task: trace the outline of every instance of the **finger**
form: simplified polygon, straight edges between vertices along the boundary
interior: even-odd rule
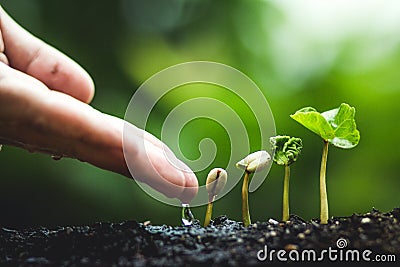
[[[166,196],[176,195],[183,203],[189,203],[197,193],[198,185],[196,176],[184,163],[177,159],[170,149],[163,143],[152,135],[126,122],[125,123],[123,134],[124,135],[123,142],[124,152],[129,171],[136,179],[147,184],[156,189],[163,192]],[[154,177],[150,179],[143,180],[142,177]],[[132,144],[135,139],[137,142]],[[149,173],[152,175],[143,175]]]
[[[159,150],[158,154],[160,155],[163,154],[167,162],[166,163],[164,159],[162,167],[164,170],[168,167],[172,167],[183,173],[184,177],[185,183],[184,187],[179,197],[183,203],[189,203],[196,195],[198,191],[198,182],[197,178],[193,172],[188,166],[178,159],[176,157],[170,148],[167,146],[160,140],[151,134],[141,129],[136,128],[128,130],[125,129],[124,135],[134,136],[134,135],[141,139],[145,139],[145,142],[149,142],[152,146],[148,144],[147,153],[151,155],[153,150]],[[152,166],[157,170],[157,164]],[[174,170],[170,173],[176,173],[176,170]],[[177,188],[179,192],[182,188]],[[169,166],[166,165],[168,161]]]
[[[43,82],[48,88],[65,93],[79,100],[87,103],[92,100],[94,93],[94,85],[92,80],[88,74],[75,62],[63,54],[32,35],[20,26],[0,7],[0,30],[3,38],[4,46],[4,52],[11,67],[12,67],[28,74]]]
[[[167,196],[179,198],[183,201],[189,201],[197,193],[197,179],[193,178],[194,174],[188,174],[175,166],[179,164],[173,158],[174,165],[165,155],[163,149],[137,134],[140,130],[120,119],[104,114],[69,96],[55,91],[51,91],[42,83],[29,76],[0,63],[0,139],[31,150],[62,156],[72,157],[92,164],[101,168],[117,172],[129,177],[133,174],[134,178],[146,183]],[[123,144],[123,139],[124,124],[135,134],[130,135]],[[134,167],[131,173],[125,161],[132,162]],[[187,185],[191,187],[190,193],[185,192]],[[124,148],[126,152],[124,157]]]
[[[188,205],[197,194],[198,192],[198,182],[197,178],[193,172],[191,171],[189,172],[184,172],[185,178],[185,187],[179,198],[183,201],[181,202]]]
[[[2,62],[7,65],[9,64],[8,60],[5,54],[4,53],[4,44],[2,34],[0,29],[0,62]]]

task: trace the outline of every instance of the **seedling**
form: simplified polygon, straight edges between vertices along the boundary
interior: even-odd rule
[[[320,218],[321,224],[327,224],[328,220],[328,203],[326,185],[326,168],[329,143],[339,148],[348,149],[355,147],[359,142],[360,138],[360,134],[356,127],[354,116],[355,116],[355,108],[350,106],[346,103],[342,103],[339,108],[334,109],[321,113],[311,107],[302,108],[294,114],[289,116],[316,134],[318,134],[323,140],[324,144],[323,148],[320,172]]]
[[[283,193],[283,202],[282,221],[289,221],[289,191],[290,169],[290,165],[297,160],[302,148],[302,140],[299,138],[287,136],[276,136],[270,138],[270,142],[275,152],[273,159],[276,164],[285,166],[284,186]]]
[[[248,226],[251,224],[250,211],[249,213],[248,191],[249,177],[252,173],[263,170],[271,160],[271,157],[268,152],[264,151],[258,151],[249,155],[243,159],[239,161],[236,165],[239,169],[245,170],[243,181],[242,190],[242,218],[244,226]]]
[[[204,226],[204,228],[208,226],[211,220],[213,204],[214,201],[216,196],[220,193],[226,184],[227,180],[227,173],[224,169],[220,168],[213,168],[209,173],[207,177],[206,183],[206,187],[208,194],[209,198],[205,217]]]

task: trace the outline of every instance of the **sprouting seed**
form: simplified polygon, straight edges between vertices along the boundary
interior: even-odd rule
[[[260,171],[264,169],[270,161],[271,157],[267,151],[257,151],[247,156],[243,159],[236,163],[237,168],[245,170],[242,187],[242,218],[244,226],[248,226],[251,224],[250,211],[249,213],[248,191],[249,177],[252,173]]]
[[[206,188],[209,196],[207,208],[205,217],[204,226],[204,228],[208,226],[211,220],[213,203],[215,199],[215,198],[222,190],[226,184],[227,180],[227,173],[224,169],[220,168],[213,168],[209,173],[206,180]]]

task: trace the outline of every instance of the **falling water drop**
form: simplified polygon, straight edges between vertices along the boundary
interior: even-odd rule
[[[57,161],[61,159],[62,159],[62,155],[51,155],[51,157],[52,159]]]
[[[189,204],[183,204],[182,202],[182,224],[185,226],[191,226],[194,220],[194,217],[190,209],[190,208]]]

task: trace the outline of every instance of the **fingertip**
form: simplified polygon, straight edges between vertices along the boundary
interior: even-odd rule
[[[93,80],[89,74],[84,70],[83,69],[84,74],[83,72],[82,79],[83,79],[85,84],[84,88],[82,94],[83,94],[82,97],[81,101],[82,101],[89,104],[93,99],[94,98],[95,90],[95,85]]]
[[[198,182],[196,176],[188,166],[176,157],[172,151],[163,143],[152,135],[128,123],[129,127],[124,128],[124,156],[130,172],[135,179],[145,183],[163,194],[167,197],[180,199],[184,203],[188,203],[196,196],[198,189]],[[125,141],[128,140],[137,140],[131,145]],[[139,148],[140,153],[132,153]],[[131,138],[125,139],[129,136]]]
[[[48,46],[39,52],[36,58],[32,60],[26,69],[26,73],[40,80],[47,85],[50,89],[62,92],[71,96],[85,103],[90,103],[94,96],[95,88],[93,80],[87,72],[77,63],[68,57],[51,47]]]
[[[185,179],[185,187],[180,197],[179,197],[183,204],[184,203],[190,203],[197,194],[198,190],[198,182],[197,178],[193,172],[186,172],[184,173]]]
[[[74,66],[69,67],[74,74],[75,75],[71,75],[72,80],[70,86],[69,84],[69,89],[66,89],[68,94],[76,94],[76,98],[81,101],[88,104],[93,100],[95,93],[95,86],[94,82],[92,78],[86,70],[77,63],[71,59],[67,58]]]
[[[198,190],[198,181],[196,176],[190,168],[190,167],[186,165],[183,161],[179,160],[171,150],[164,144],[162,147],[166,157],[170,164],[175,168],[177,172],[183,175],[183,179],[181,187],[183,188],[182,193],[177,197],[184,203],[190,203],[197,194]]]

